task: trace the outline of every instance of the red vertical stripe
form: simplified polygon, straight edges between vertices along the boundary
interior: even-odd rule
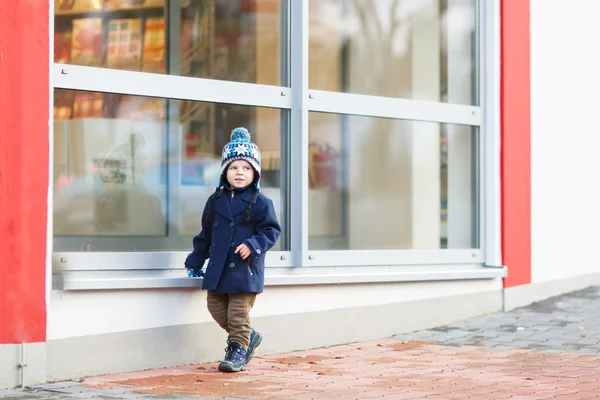
[[[0,1],[0,344],[27,342],[41,342],[46,340],[46,252],[49,140],[49,0]]]
[[[501,5],[501,123],[502,127],[501,138],[502,235],[503,262],[508,268],[508,276],[505,280],[505,287],[509,287],[531,283],[531,177],[530,84],[530,0],[502,0]]]

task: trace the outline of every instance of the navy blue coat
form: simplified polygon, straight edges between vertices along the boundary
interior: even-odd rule
[[[281,229],[277,219],[272,201],[260,192],[252,207],[249,221],[244,224],[245,213],[256,191],[255,186],[239,191],[235,191],[233,199],[229,196],[233,193],[227,188],[210,196],[205,206],[202,221],[202,231],[193,238],[193,252],[189,254],[185,262],[186,268],[201,269],[207,259],[210,259],[204,275],[202,288],[217,293],[264,292],[264,266],[266,253],[277,241],[281,233]],[[244,242],[253,253],[243,261],[239,254],[234,254],[235,249]],[[214,196],[215,200],[210,211],[209,206]],[[207,212],[210,212],[210,219],[204,218]]]

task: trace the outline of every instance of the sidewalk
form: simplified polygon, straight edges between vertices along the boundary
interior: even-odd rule
[[[434,329],[377,341],[254,358],[246,371],[235,374],[222,374],[216,370],[216,364],[200,365],[88,378],[81,382],[63,382],[38,386],[22,390],[0,391],[0,399],[183,399],[188,398],[240,400],[245,399],[369,399],[379,398],[398,399],[511,399],[515,400],[536,399],[600,399],[600,286],[587,289],[557,297],[510,312],[493,314]]]

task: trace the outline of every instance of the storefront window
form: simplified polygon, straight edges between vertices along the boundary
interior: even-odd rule
[[[481,206],[480,170],[483,164],[481,147],[486,115],[480,103],[480,48],[478,14],[487,15],[487,4],[479,0],[306,0],[305,6],[293,0],[55,0],[53,169],[54,243],[58,270],[79,270],[92,255],[62,255],[81,252],[133,253],[126,268],[145,269],[142,252],[162,252],[167,264],[190,249],[192,236],[198,233],[204,204],[219,182],[221,150],[234,127],[246,126],[261,149],[263,172],[261,190],[274,201],[283,232],[274,250],[286,252],[270,256],[271,266],[404,265],[435,263],[480,263],[482,258]],[[308,54],[299,45],[295,35],[308,35]],[[93,67],[78,68],[61,64]]]
[[[274,85],[283,85],[280,68],[282,54],[281,43],[281,33],[282,9],[281,0],[240,0],[234,1],[206,0],[55,0],[54,62],[58,63],[185,76]]]
[[[310,89],[460,104],[477,104],[476,87],[476,0],[309,0],[309,85]]]
[[[215,189],[219,181],[222,146],[228,142],[231,130],[239,125],[247,127],[262,153],[262,173],[261,190],[273,200],[283,231],[287,232],[285,183],[281,173],[281,143],[287,132],[284,123],[286,111],[269,108],[175,100],[105,93],[97,93],[56,89],[54,95],[54,251],[188,251],[191,246],[191,237],[199,232],[201,216],[206,199]],[[275,250],[287,249],[285,234]]]
[[[359,250],[440,249],[444,248],[465,249],[478,247],[477,153],[478,149],[476,130],[469,126],[320,113],[309,113],[309,250]]]

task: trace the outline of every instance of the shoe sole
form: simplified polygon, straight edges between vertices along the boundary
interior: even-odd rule
[[[253,357],[254,352],[259,345],[261,344],[262,340],[262,336],[260,333],[256,332],[256,336],[257,338],[255,343],[253,347],[251,352],[249,352],[247,357],[246,360],[246,364],[250,363],[249,362]]]
[[[238,367],[237,368],[230,364],[221,362],[218,367],[218,369],[219,371],[224,372],[239,372],[245,370],[245,365]]]

